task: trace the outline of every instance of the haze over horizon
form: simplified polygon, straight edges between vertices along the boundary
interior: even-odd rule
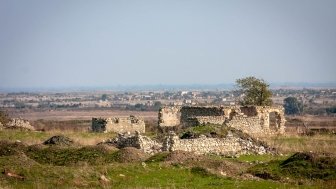
[[[248,1],[222,1],[218,0],[202,1],[123,1],[33,0],[29,1],[9,0],[0,0],[0,63],[1,67],[0,88],[31,88],[88,87],[150,85],[189,85],[193,84],[210,85],[225,83],[233,83],[236,79],[252,75],[264,79],[270,83],[336,83],[336,1],[331,0],[315,1],[311,0],[301,1],[268,1],[264,0]]]

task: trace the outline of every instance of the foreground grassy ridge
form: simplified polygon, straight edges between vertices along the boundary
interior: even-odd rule
[[[285,160],[273,160],[269,162],[261,164],[256,165],[252,167],[247,171],[253,174],[264,179],[281,180],[290,180],[288,179],[297,180],[324,180],[335,184],[336,180],[336,161],[335,157],[326,156],[310,153],[297,153]]]
[[[6,172],[14,173],[25,178],[20,179],[9,177],[4,174],[0,174],[0,187],[27,188],[221,188],[225,187],[232,188],[321,188],[331,183],[321,182],[286,183],[276,182],[269,180],[252,179],[247,180],[236,177],[225,177],[208,170],[214,162],[216,164],[221,162],[220,157],[214,158],[217,160],[212,163],[211,159],[202,159],[205,161],[200,163],[197,159],[192,162],[182,162],[170,164],[165,161],[169,153],[160,153],[138,163],[119,163],[119,151],[108,151],[101,147],[86,147],[74,148],[35,146],[28,146],[18,143],[1,143],[7,147],[0,151],[0,166]],[[100,179],[103,174],[109,181],[104,181]],[[257,169],[258,165],[252,168]]]
[[[24,159],[20,156],[2,156],[0,159],[0,166],[5,169],[20,175],[24,176],[25,180],[10,178],[2,174],[0,176],[0,187],[6,188],[8,185],[12,188],[102,188],[224,188],[313,188],[318,188],[322,185],[309,186],[305,185],[292,185],[265,180],[239,180],[226,177],[222,177],[209,173],[203,168],[195,167],[190,169],[185,167],[168,165],[163,163],[147,163],[145,167],[142,163],[112,163],[104,165],[100,165],[92,166],[84,164],[79,166],[56,166],[44,164],[40,164],[30,159]],[[103,175],[110,181],[106,182],[99,179]]]
[[[167,163],[166,158],[171,154],[167,153],[161,153],[143,160],[131,163],[120,163],[121,151],[110,150],[103,147],[91,146],[59,147],[48,147],[40,145],[28,146],[19,143],[12,146],[6,144],[0,148],[0,164],[1,172],[8,172],[23,176],[23,180],[7,176],[0,173],[0,188],[125,188],[331,188],[336,187],[336,183],[333,174],[326,180],[311,178],[305,174],[302,164],[295,164],[299,169],[291,175],[283,174],[287,167],[279,165],[294,153],[298,146],[303,150],[308,148],[317,151],[321,146],[316,145],[304,148],[301,144],[311,144],[310,139],[319,145],[324,145],[324,149],[333,149],[336,143],[335,136],[313,136],[311,137],[275,137],[267,140],[279,146],[282,156],[262,155],[245,155],[235,158],[228,159],[220,156],[210,155],[202,159],[197,159],[187,162]],[[112,138],[113,134],[78,132],[32,132],[8,130],[0,131],[0,140],[8,140],[13,142],[19,140],[29,144],[40,144],[51,136],[58,134],[64,134],[80,144],[95,144],[105,139]],[[265,180],[257,178],[246,178],[238,176],[223,175],[215,169],[224,162],[229,167],[244,163],[241,173],[243,177],[247,168],[252,173],[258,176],[258,171],[262,173],[266,171],[271,175],[275,175],[274,180]],[[100,179],[103,174],[109,181],[104,181]],[[294,164],[287,164],[288,172]],[[296,173],[304,176],[295,178]],[[333,171],[329,169],[324,169],[328,172]],[[289,144],[293,149],[287,148]],[[298,172],[303,169],[303,173]],[[332,153],[336,153],[335,149]]]

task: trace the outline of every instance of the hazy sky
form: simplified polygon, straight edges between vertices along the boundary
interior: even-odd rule
[[[166,84],[207,84],[232,83],[238,78],[252,75],[263,78],[269,82],[336,82],[336,0],[247,0],[243,1],[205,0],[201,1],[193,0],[155,0],[151,1],[139,0],[100,1],[76,0],[0,0],[0,88],[13,87],[55,87]]]

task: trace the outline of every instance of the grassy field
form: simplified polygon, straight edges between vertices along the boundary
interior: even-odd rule
[[[336,156],[336,135],[296,136],[282,136],[264,139],[279,150],[279,155],[244,155],[237,158],[229,158],[213,155],[201,156],[196,158],[191,154],[175,154],[174,159],[172,153],[163,153],[150,157],[144,155],[137,159],[127,162],[120,161],[123,150],[109,149],[95,146],[97,143],[115,136],[115,134],[80,132],[51,130],[42,132],[35,132],[11,130],[1,130],[0,137],[2,143],[0,154],[0,168],[2,172],[0,176],[0,188],[329,188],[336,187],[336,183],[333,176],[328,179],[309,178],[304,176],[298,178],[287,174],[281,174],[282,168],[278,166],[296,152],[301,151],[311,151],[321,153],[329,152],[332,156]],[[77,145],[72,147],[51,147],[39,144],[51,137],[59,134],[63,134],[75,141]],[[267,178],[263,179],[253,175],[261,172],[278,175],[277,179]],[[140,152],[135,151],[133,155],[138,156]],[[127,151],[124,155],[133,154]],[[336,174],[334,169],[330,174]],[[269,166],[275,169],[268,170]],[[15,143],[18,140],[22,142]]]
[[[261,138],[261,140],[266,141],[269,145],[274,147],[280,151],[281,153],[285,154],[297,152],[304,152],[304,151],[320,153],[331,153],[336,154],[336,135],[334,134],[316,134],[318,135],[310,136],[279,136],[267,138]]]

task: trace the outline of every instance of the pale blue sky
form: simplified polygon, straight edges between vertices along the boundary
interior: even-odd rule
[[[184,0],[156,0],[150,1],[130,0],[110,1],[66,0],[0,0],[0,88],[41,87],[102,86],[168,84],[207,84],[232,83],[238,78],[253,75],[264,79],[269,82],[336,82],[336,0],[259,0],[231,1],[217,0],[190,1]]]

